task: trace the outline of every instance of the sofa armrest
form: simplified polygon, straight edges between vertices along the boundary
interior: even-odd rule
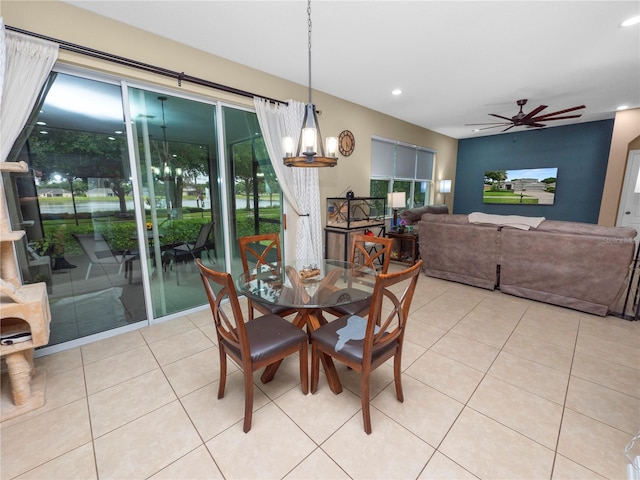
[[[492,290],[496,287],[497,277],[497,268],[499,253],[499,244],[498,240],[499,230],[498,226],[474,225],[469,223],[466,215],[448,215],[424,214],[423,219],[418,224],[420,254],[423,261],[423,270],[426,275],[447,280],[454,281]]]
[[[419,207],[412,209],[406,209],[399,213],[400,218],[405,220],[408,225],[413,225],[419,222],[424,214],[428,213],[435,214],[448,214],[449,212],[447,205],[441,204],[443,205],[430,205]]]

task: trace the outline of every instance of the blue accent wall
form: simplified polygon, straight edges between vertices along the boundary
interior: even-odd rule
[[[468,214],[475,211],[493,214],[540,216],[548,219],[583,222],[597,224],[609,155],[614,119],[600,121],[542,129],[529,130],[475,138],[459,140],[455,186],[454,213]],[[506,205],[486,204],[482,203],[484,174],[488,170],[500,170],[542,167],[558,167],[556,192],[554,205]]]

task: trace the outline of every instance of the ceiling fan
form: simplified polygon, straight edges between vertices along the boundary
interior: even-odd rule
[[[562,120],[566,119],[579,118],[582,114],[564,115],[563,114],[586,108],[585,105],[577,106],[551,113],[539,115],[547,106],[542,104],[530,112],[525,114],[522,107],[527,103],[527,99],[519,99],[516,104],[520,107],[519,113],[510,118],[496,114],[488,114],[506,121],[498,122],[474,124],[465,124],[469,126],[490,125],[479,129],[480,130],[501,127],[508,127],[501,131],[505,132],[513,127],[522,126],[529,128],[539,128],[547,126],[543,122],[547,122],[553,120]]]

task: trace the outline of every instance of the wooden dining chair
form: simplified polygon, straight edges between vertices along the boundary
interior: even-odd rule
[[[244,273],[248,276],[253,274],[257,269],[273,269],[275,273],[281,274],[274,269],[279,268],[281,260],[280,235],[277,233],[264,234],[251,236],[245,236],[238,239],[241,258]],[[254,318],[254,309],[263,314],[267,314],[271,313],[284,317],[296,313],[295,309],[260,302],[247,298],[248,316],[250,320]]]
[[[243,432],[248,432],[251,428],[254,391],[253,372],[283,359],[292,354],[299,352],[301,389],[304,394],[308,394],[308,356],[307,351],[308,337],[303,331],[279,316],[274,314],[263,315],[245,323],[232,277],[229,273],[215,271],[204,266],[200,258],[197,263],[212,312],[215,325],[220,359],[220,376],[218,394],[220,400],[224,395],[227,371],[227,355],[243,370],[245,393],[245,406]],[[233,315],[228,316],[221,304],[228,300]]]
[[[393,239],[384,237],[373,236],[362,234],[355,234],[352,238],[350,253],[350,261],[353,265],[353,269],[363,269],[366,271],[373,272],[377,271],[376,262],[380,265],[380,273],[387,273],[393,244]],[[339,317],[346,314],[353,314],[366,315],[368,311],[371,299],[367,298],[344,305],[325,308],[324,311],[332,315]],[[354,298],[357,298],[358,292],[354,291]],[[349,287],[343,293],[348,294]]]
[[[398,272],[377,275],[368,318],[348,314],[324,325],[311,333],[312,347],[311,392],[315,393],[318,387],[320,355],[326,354],[361,374],[360,392],[363,415],[364,429],[367,434],[372,433],[369,402],[371,373],[390,358],[394,357],[394,377],[397,400],[401,402],[404,400],[401,381],[401,360],[405,328],[422,263],[422,259],[414,265]],[[394,288],[400,282],[406,282]]]

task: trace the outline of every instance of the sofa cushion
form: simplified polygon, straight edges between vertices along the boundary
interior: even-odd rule
[[[629,239],[630,243],[637,234],[636,230],[628,227],[614,227],[616,228],[585,223],[549,220],[545,220],[534,230],[552,233],[563,233],[581,235],[588,235],[612,238]]]
[[[421,221],[433,223],[445,224],[466,225],[470,225],[467,215],[460,214],[444,215],[437,214],[431,213],[424,213],[422,217],[421,216]],[[492,226],[494,228],[496,227]]]
[[[430,205],[419,207],[412,209],[406,209],[399,213],[400,218],[405,220],[408,225],[412,225],[415,224],[421,220],[423,214],[427,213],[438,214],[448,214],[449,212],[447,205],[441,204],[443,205]]]

